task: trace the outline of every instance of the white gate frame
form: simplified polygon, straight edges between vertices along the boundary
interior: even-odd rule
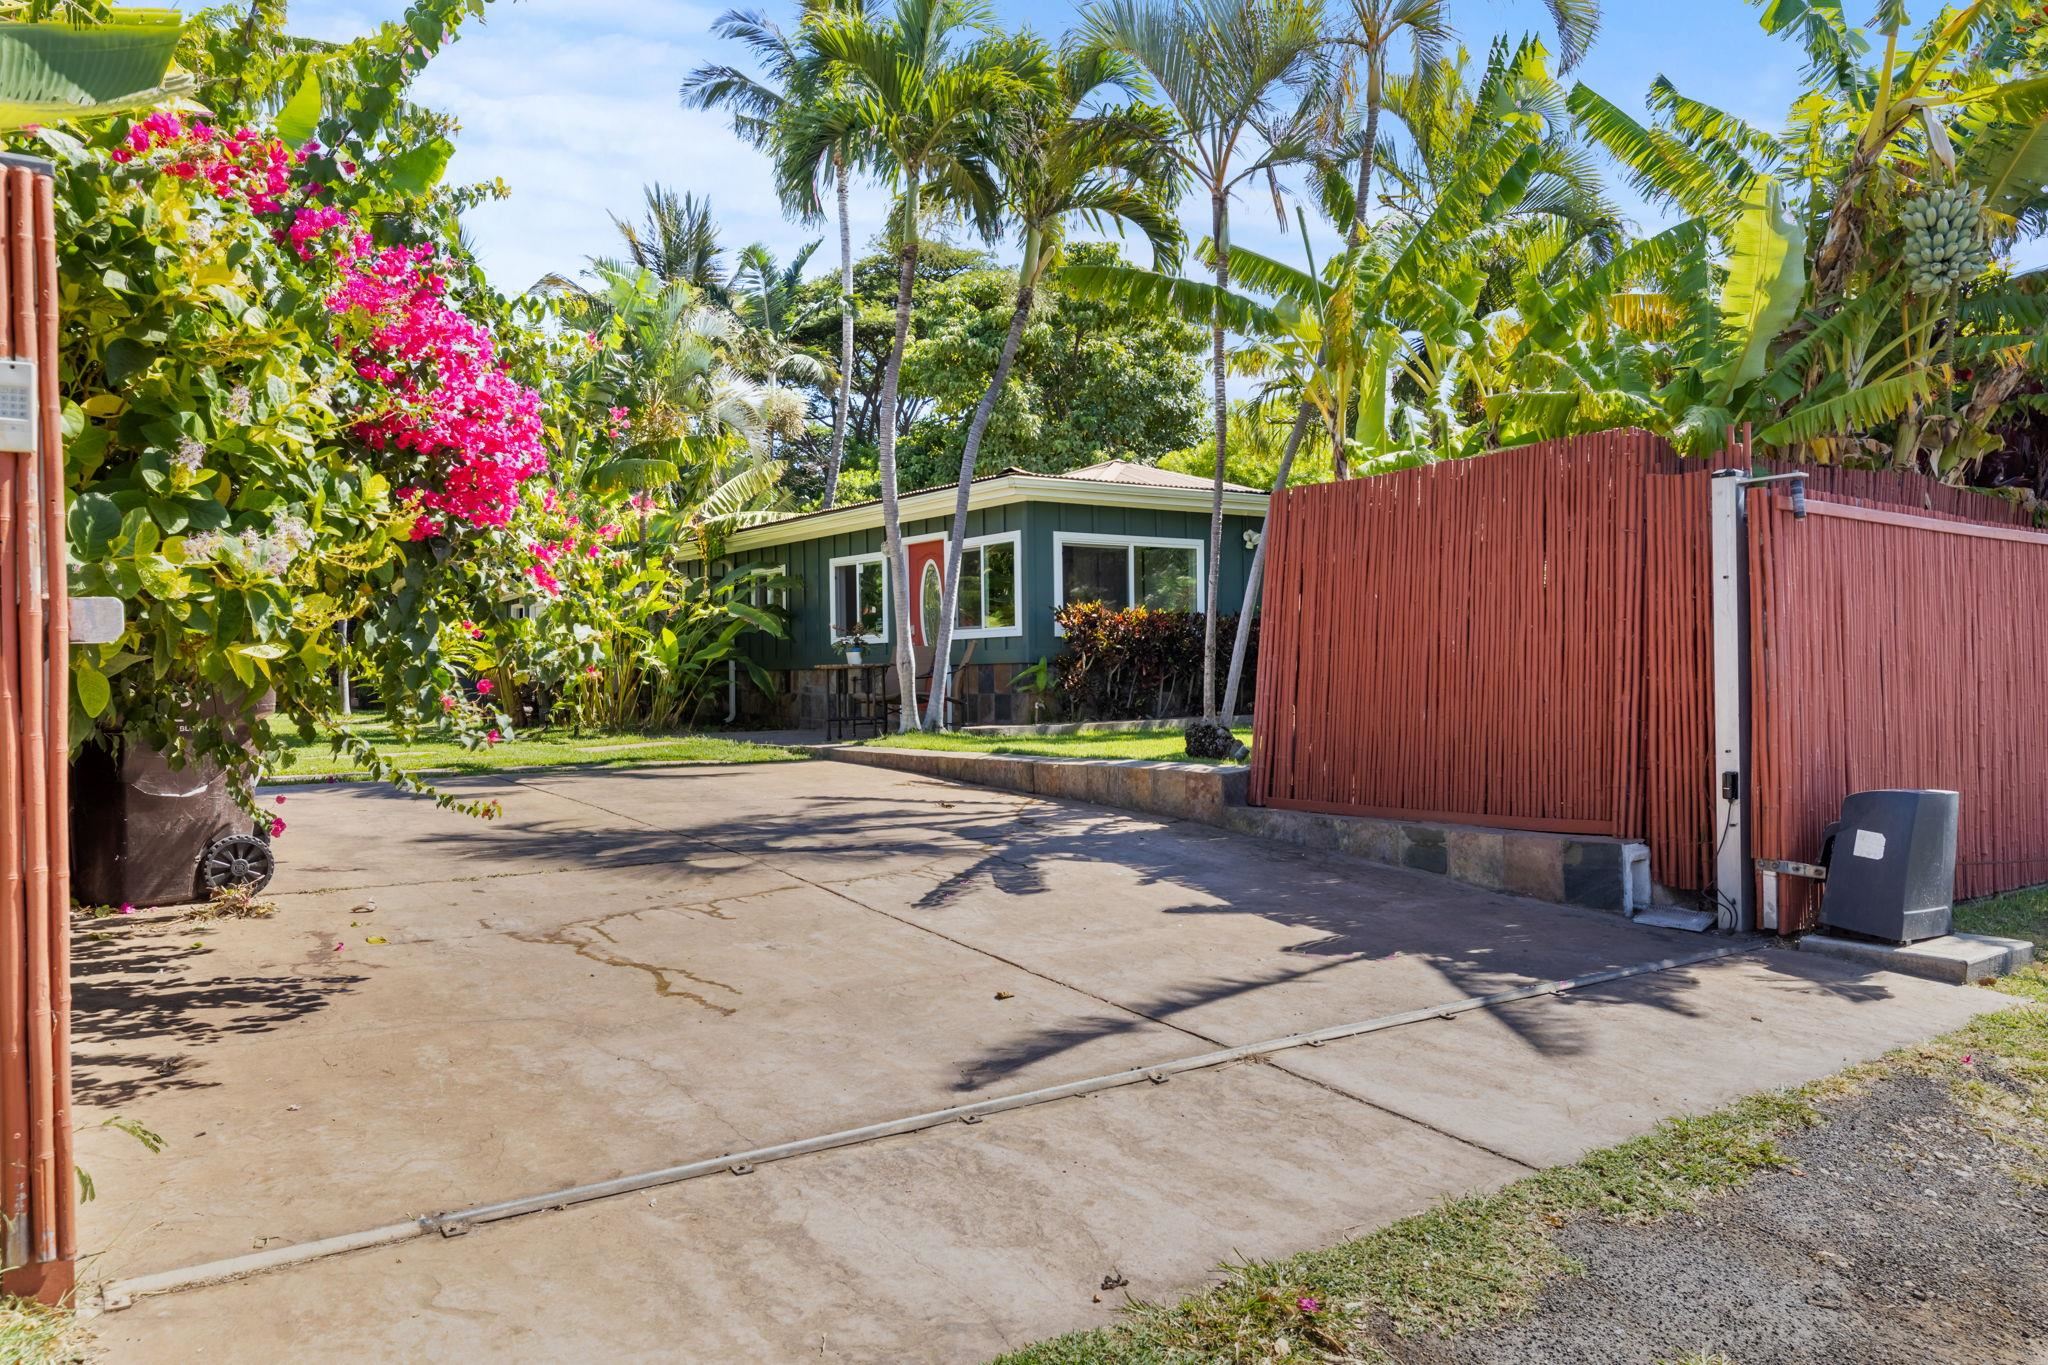
[[[1726,933],[1776,929],[1775,878],[1768,878],[1760,925],[1751,851],[1750,618],[1748,572],[1748,490],[1761,485],[1790,483],[1794,516],[1805,517],[1804,472],[1756,476],[1743,469],[1717,470],[1712,477],[1710,553],[1713,681],[1714,762],[1711,776],[1715,793],[1715,868],[1717,927]]]

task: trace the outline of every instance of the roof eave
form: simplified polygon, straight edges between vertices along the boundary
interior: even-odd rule
[[[1209,512],[1214,489],[1207,487],[1180,488],[1013,473],[972,483],[969,493],[970,511],[1029,501]],[[726,539],[726,549],[733,552],[804,541],[880,526],[884,522],[880,504],[870,502],[806,515],[739,530]],[[908,495],[898,502],[903,522],[951,514],[957,495],[956,487],[949,486]],[[1225,514],[1264,516],[1268,511],[1269,494],[1227,487],[1223,498]]]

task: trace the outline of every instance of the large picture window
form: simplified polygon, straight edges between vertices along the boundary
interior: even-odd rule
[[[886,608],[884,555],[875,555],[833,559],[830,564],[831,598],[831,632],[835,639],[858,637],[864,640],[887,641],[890,635]]]
[[[1055,536],[1057,598],[1063,605],[1097,601],[1119,609],[1137,605],[1159,610],[1202,611],[1204,549],[1199,541],[1059,535]]]

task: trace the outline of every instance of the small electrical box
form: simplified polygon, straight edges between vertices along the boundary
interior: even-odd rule
[[[38,447],[38,422],[39,399],[36,362],[23,360],[0,360],[0,451],[34,453]]]

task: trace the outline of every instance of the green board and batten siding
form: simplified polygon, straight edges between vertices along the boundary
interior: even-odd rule
[[[979,663],[1029,664],[1058,653],[1062,647],[1053,630],[1054,536],[1059,533],[1207,541],[1208,516],[1197,512],[1030,501],[970,510],[968,538],[1022,531],[1021,616],[1025,629],[1021,636],[979,638],[974,658]],[[799,582],[790,595],[792,621],[788,640],[749,635],[749,653],[759,665],[772,670],[805,668],[839,661],[829,629],[829,563],[834,559],[881,552],[884,532],[876,528],[747,549],[730,557],[737,564],[783,564]],[[1261,528],[1262,518],[1226,514],[1220,591],[1223,612],[1233,614],[1241,603],[1252,552],[1245,544],[1245,531]],[[905,537],[948,532],[952,518],[945,516],[905,522]]]

